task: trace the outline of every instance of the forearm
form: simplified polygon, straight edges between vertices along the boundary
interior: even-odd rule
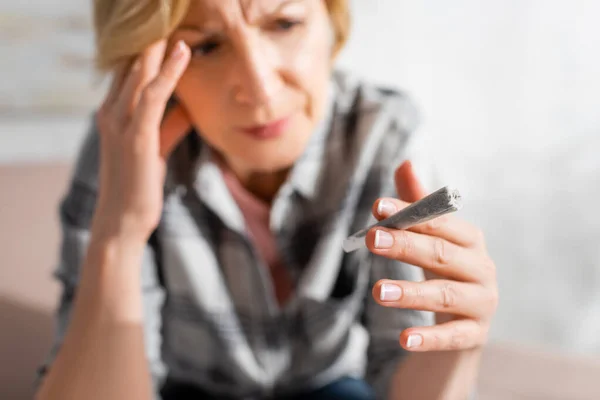
[[[149,399],[151,395],[151,383],[144,349],[142,296],[140,288],[140,268],[144,244],[138,241],[93,234],[81,273],[69,326],[60,350],[37,395],[37,399],[131,399]]]
[[[478,349],[455,351],[422,352],[410,353],[399,365],[394,376],[390,393],[390,400],[412,399],[433,400],[466,400],[473,391],[477,379],[482,349]]]

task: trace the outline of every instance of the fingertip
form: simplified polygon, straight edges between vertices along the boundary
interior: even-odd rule
[[[396,169],[395,172],[395,176],[396,178],[404,176],[411,171],[412,171],[412,161],[410,160],[406,160],[400,164]]]
[[[180,60],[184,60],[188,55],[190,53],[190,49],[183,40],[178,40],[174,46],[172,52],[172,56],[176,59]]]
[[[375,300],[379,303],[380,303],[381,295],[381,288],[384,283],[388,281],[386,280],[378,280],[373,286],[372,291],[372,295]]]
[[[140,72],[141,70],[142,65],[142,61],[141,57],[137,56],[134,60],[131,67],[131,73],[135,73],[136,74]]]
[[[379,205],[382,200],[382,198],[379,198],[373,203],[372,208],[372,214],[375,218],[380,219],[380,207]]]
[[[169,64],[172,64],[167,67],[168,72],[176,82],[181,78],[185,71],[191,59],[191,50],[183,40],[179,40],[174,46],[170,53],[169,60]]]
[[[373,227],[368,231],[366,236],[365,237],[365,243],[367,248],[372,252],[377,251],[377,250],[374,245],[378,227]]]
[[[397,191],[400,193],[406,191],[406,183],[410,176],[410,172],[412,171],[412,163],[410,160],[406,160],[400,165],[396,169],[394,175],[395,182],[397,187]]]
[[[393,215],[405,207],[407,204],[397,199],[391,198],[380,198],[373,204],[372,210],[374,217],[380,220],[387,218]]]
[[[416,351],[422,349],[424,340],[422,334],[413,329],[405,329],[400,335],[399,340],[400,344],[405,350],[410,351]]]
[[[427,194],[424,188],[421,184],[413,168],[412,161],[406,159],[396,170],[394,176],[396,188],[400,199],[407,202],[415,202],[426,196]]]
[[[381,283],[379,282],[377,282],[372,288],[372,293],[371,293],[373,297],[376,301],[380,298],[379,295],[381,287]]]
[[[406,345],[409,335],[408,330],[409,329],[402,331],[399,337],[399,343],[403,349],[404,348],[405,350],[409,350]]]

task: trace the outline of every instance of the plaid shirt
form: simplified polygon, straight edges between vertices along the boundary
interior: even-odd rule
[[[346,254],[342,251],[342,240],[348,235],[372,222],[371,205],[380,196],[394,196],[393,171],[409,155],[417,123],[415,109],[405,94],[368,85],[346,74],[335,72],[332,79],[328,112],[272,203],[270,227],[278,241],[279,251],[293,279],[295,290],[290,301],[281,307],[277,303],[268,270],[250,241],[242,214],[228,191],[218,167],[212,160],[209,147],[201,144],[199,155],[193,165],[193,179],[187,184],[172,183],[167,191],[161,222],[145,250],[142,267],[145,322],[145,344],[157,395],[165,378],[196,384],[213,393],[245,398],[275,397],[290,392],[314,388],[345,376],[365,378],[382,398],[386,395],[391,376],[405,353],[398,343],[399,333],[407,327],[432,323],[429,314],[412,310],[384,308],[376,304],[371,295],[371,287],[379,279],[421,280],[422,272],[418,268],[373,255],[365,249]],[[63,234],[61,258],[55,274],[64,287],[57,315],[58,327],[56,342],[42,373],[58,351],[67,326],[80,268],[90,236],[89,227],[95,204],[98,185],[99,140],[94,123],[79,155],[71,185],[61,204],[60,212]]]

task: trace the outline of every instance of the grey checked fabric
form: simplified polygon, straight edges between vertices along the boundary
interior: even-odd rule
[[[165,377],[198,385],[209,392],[243,398],[276,398],[290,392],[315,388],[344,376],[363,377],[374,386],[380,398],[385,398],[392,373],[405,354],[398,343],[399,332],[408,327],[432,322],[428,313],[379,307],[371,297],[371,286],[381,278],[422,280],[421,269],[373,255],[364,249],[346,255],[342,250],[343,238],[373,222],[370,206],[380,196],[394,196],[393,171],[417,146],[417,114],[406,94],[369,85],[339,70],[332,77],[327,116],[315,132],[307,148],[273,201],[270,222],[283,258],[294,280],[295,294],[283,308],[276,301],[268,270],[251,243],[241,212],[227,190],[219,168],[212,162],[211,151],[193,131],[188,139],[194,141],[200,152],[191,169],[193,179],[187,184],[169,179],[161,222],[144,251],[142,288],[145,301],[145,343],[158,398]],[[58,325],[55,345],[39,375],[50,367],[66,330],[82,262],[90,236],[89,229],[98,190],[99,143],[94,123],[80,153],[72,181],[60,207],[63,238],[60,262],[54,274],[64,287],[57,315]]]

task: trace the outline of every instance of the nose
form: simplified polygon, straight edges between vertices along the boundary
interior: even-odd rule
[[[245,105],[258,106],[269,105],[273,103],[278,92],[282,87],[282,80],[278,73],[279,67],[279,57],[275,48],[264,42],[259,39],[247,38],[240,46],[234,70],[234,79],[233,92],[235,101]]]

